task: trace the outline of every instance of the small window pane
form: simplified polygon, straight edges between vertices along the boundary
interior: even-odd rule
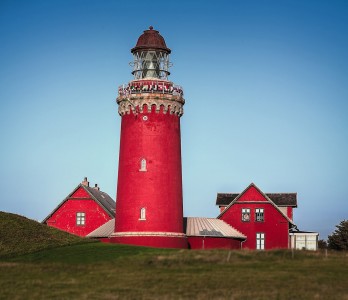
[[[243,208],[242,211],[242,220],[243,222],[247,222],[250,221],[250,209],[248,208]]]
[[[76,225],[85,225],[85,213],[81,212],[77,212],[79,213],[76,213]]]
[[[140,167],[139,171],[147,171],[147,163],[145,158],[141,159],[140,163]]]
[[[255,210],[255,221],[259,222],[263,222],[264,220],[264,209],[261,209],[259,208]]]
[[[140,213],[140,219],[142,220],[146,220],[146,209],[145,208],[141,208]]]

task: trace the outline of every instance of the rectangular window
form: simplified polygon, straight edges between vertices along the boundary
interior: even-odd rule
[[[258,222],[263,222],[264,220],[264,209],[260,208],[259,208],[255,210],[255,221]]]
[[[242,211],[242,221],[245,222],[249,222],[250,220],[250,209],[248,208],[243,208]]]
[[[146,209],[145,208],[141,208],[140,213],[140,220],[146,220]]]
[[[76,225],[81,226],[85,225],[85,213],[83,212],[77,212],[76,215]]]
[[[264,250],[265,248],[265,234],[263,233],[256,233],[256,249],[259,250]]]

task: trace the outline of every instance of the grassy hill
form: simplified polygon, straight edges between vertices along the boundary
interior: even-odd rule
[[[344,252],[329,252],[328,256],[321,252],[291,251],[284,250],[266,251],[227,251],[223,250],[205,251],[159,249],[100,243],[85,243],[85,240],[47,227],[23,217],[9,214],[0,214],[0,228],[2,251],[7,255],[0,257],[0,299],[348,299],[348,254]],[[14,234],[3,239],[3,232]],[[11,224],[3,225],[6,218]]]
[[[86,239],[84,239],[53,228],[19,215],[4,212],[0,212],[0,257],[9,256],[14,256],[29,253],[40,250],[50,248],[86,242]]]

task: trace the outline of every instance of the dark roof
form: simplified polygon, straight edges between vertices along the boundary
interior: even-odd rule
[[[167,47],[164,39],[159,33],[159,31],[155,30],[150,25],[149,30],[145,30],[143,34],[139,37],[137,43],[135,47],[131,49],[132,53],[136,52],[139,50],[161,50],[167,52],[168,54],[172,51],[168,48]]]
[[[300,233],[307,234],[315,234],[319,235],[319,234],[318,232],[304,231],[293,228],[292,227],[289,231],[289,233],[297,233],[302,234]]]
[[[97,201],[99,201],[109,214],[113,217],[115,216],[115,201],[106,193],[91,187],[82,186],[91,194],[92,194]]]
[[[91,198],[101,205],[109,216],[114,218],[115,216],[115,208],[116,204],[114,200],[106,193],[91,187],[88,187],[82,184],[79,184],[58,206],[41,222],[44,223],[62,206],[67,200],[72,199],[71,197],[81,186],[91,197]]]
[[[297,193],[265,193],[265,195],[271,199],[277,206],[288,206],[297,207]],[[216,205],[221,206],[226,206],[230,204],[239,194],[237,193],[217,193]]]

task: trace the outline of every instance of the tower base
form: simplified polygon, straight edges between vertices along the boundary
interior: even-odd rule
[[[162,232],[117,232],[112,234],[109,238],[109,242],[114,243],[131,245],[151,247],[158,248],[173,248],[186,249],[188,248],[188,244],[186,235],[182,233]]]

